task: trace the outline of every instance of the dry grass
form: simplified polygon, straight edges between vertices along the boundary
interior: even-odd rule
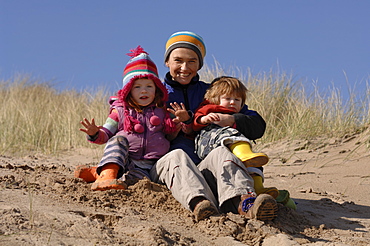
[[[50,154],[81,147],[100,148],[87,142],[85,138],[85,134],[79,131],[80,126],[79,122],[83,117],[90,118],[94,117],[98,124],[103,124],[107,116],[109,106],[107,100],[111,95],[102,88],[92,92],[87,91],[79,92],[73,90],[57,91],[50,83],[33,80],[26,76],[20,76],[8,81],[0,81],[0,119],[1,125],[0,154],[10,153],[22,155],[34,151]],[[370,100],[370,87],[361,97],[352,95],[348,101],[343,102],[339,91],[333,88],[328,95],[321,95],[317,89],[310,93],[306,93],[304,84],[294,80],[290,74],[268,72],[255,75],[248,71],[245,76],[236,70],[226,72],[218,66],[214,69],[204,68],[201,72],[202,79],[209,82],[215,77],[225,74],[239,77],[245,82],[249,90],[248,104],[252,110],[257,110],[265,119],[268,125],[267,132],[261,141],[270,142],[285,138],[312,138],[316,136],[338,136],[368,127],[370,120],[369,104]]]
[[[369,126],[370,122],[370,88],[367,82],[367,90],[361,95],[356,95],[350,92],[350,97],[347,101],[343,101],[340,90],[334,87],[330,89],[328,93],[323,93],[316,83],[310,93],[306,91],[307,85],[302,81],[294,80],[293,75],[278,71],[263,72],[253,75],[250,71],[246,71],[246,74],[239,70],[232,68],[225,72],[216,62],[216,67],[212,69],[206,67],[200,76],[207,81],[211,81],[215,76],[230,75],[240,78],[246,85],[249,91],[247,99],[247,103],[250,109],[258,111],[266,121],[267,125],[267,129],[264,136],[261,140],[266,143],[286,138],[293,139],[301,138],[308,139],[319,136],[340,137],[348,133],[362,130]]]
[[[247,84],[251,92],[250,103],[266,120],[268,126],[265,141],[272,141],[287,137],[292,138],[311,138],[317,136],[334,136],[338,137],[349,132],[355,131],[365,125],[369,123],[369,118],[365,116],[369,114],[369,95],[363,100],[356,101],[354,95],[347,101],[343,101],[339,90],[334,88],[326,95],[320,94],[319,90],[316,86],[312,93],[306,93],[304,83],[297,81],[293,81],[292,76],[284,73],[280,74],[273,74],[272,72],[248,77]]]
[[[83,133],[79,131],[80,126],[79,121],[84,117],[94,117],[99,122],[104,122],[107,115],[108,106],[107,102],[108,96],[102,89],[93,94],[87,92],[79,93],[73,90],[59,92],[52,88],[52,86],[46,82],[32,81],[28,76],[23,77],[18,77],[11,81],[0,81],[0,116],[1,128],[0,153],[4,153],[23,154],[32,151],[47,153],[56,153],[63,150],[69,150],[76,147],[87,146],[92,146],[87,142]]]

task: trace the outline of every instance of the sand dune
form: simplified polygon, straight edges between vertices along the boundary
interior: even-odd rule
[[[265,185],[287,190],[297,205],[296,211],[279,203],[278,217],[270,222],[247,220],[237,214],[226,214],[196,223],[191,213],[181,207],[164,186],[144,180],[124,191],[90,192],[90,185],[81,180],[73,178],[74,167],[79,164],[96,165],[95,154],[88,150],[78,150],[59,157],[32,155],[21,158],[0,155],[0,245],[264,245],[370,245],[370,172],[369,129],[365,131],[335,139],[326,138],[311,140],[287,140],[254,147],[262,150],[271,157],[271,161],[265,168]]]

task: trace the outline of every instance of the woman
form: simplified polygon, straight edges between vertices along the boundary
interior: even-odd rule
[[[158,160],[150,172],[152,181],[164,184],[170,189],[174,197],[186,208],[193,212],[197,221],[207,218],[212,215],[217,215],[220,211],[224,213],[231,212],[241,214],[248,218],[256,218],[260,220],[270,220],[276,217],[277,207],[275,199],[267,194],[257,195],[254,188],[254,181],[241,161],[225,147],[221,146],[210,152],[202,162],[194,152],[194,133],[192,129],[193,113],[203,100],[206,91],[209,85],[199,80],[198,72],[202,67],[206,50],[202,37],[192,32],[184,31],[172,34],[166,44],[165,63],[169,70],[165,77],[164,82],[169,92],[169,104],[172,108],[170,112],[175,115],[174,122],[178,123],[178,135],[171,143],[170,152]],[[218,124],[222,126],[233,125],[248,127],[250,131],[247,137],[252,140],[259,138],[263,135],[265,128],[265,123],[263,119],[257,112],[249,110],[245,104],[240,113],[233,115],[221,114]],[[263,175],[260,169],[255,168],[254,172]]]

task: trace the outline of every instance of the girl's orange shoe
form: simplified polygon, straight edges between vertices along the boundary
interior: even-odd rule
[[[124,182],[117,179],[117,175],[120,168],[121,167],[117,164],[111,163],[103,166],[100,175],[92,185],[91,189],[95,191],[99,190],[104,191],[104,190],[117,189],[127,189],[127,184]]]

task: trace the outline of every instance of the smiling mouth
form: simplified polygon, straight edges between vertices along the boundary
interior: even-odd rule
[[[177,74],[181,77],[188,77],[192,74],[188,73],[186,74],[182,73],[179,73]]]

